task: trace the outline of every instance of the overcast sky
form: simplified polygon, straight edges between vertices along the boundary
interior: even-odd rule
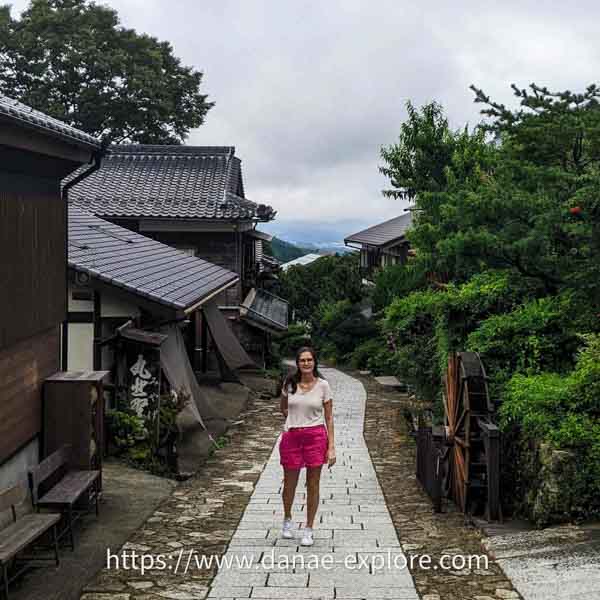
[[[405,114],[404,103],[410,98],[417,106],[435,99],[443,104],[454,128],[479,122],[479,105],[474,105],[469,85],[475,83],[494,98],[511,103],[510,83],[525,86],[533,81],[557,89],[579,89],[599,79],[600,40],[597,29],[600,18],[600,3],[589,0],[576,3],[532,1],[472,2],[416,2],[412,1],[298,0],[110,0],[104,3],[117,9],[124,25],[171,42],[181,61],[204,72],[203,89],[216,104],[202,127],[192,132],[186,143],[204,145],[234,145],[243,164],[247,195],[251,200],[272,205],[278,212],[276,229],[291,229],[290,222],[321,225],[325,235],[344,235],[402,213],[402,203],[381,196],[387,181],[378,173],[380,147],[394,142]],[[19,12],[28,2],[13,1],[14,12]]]

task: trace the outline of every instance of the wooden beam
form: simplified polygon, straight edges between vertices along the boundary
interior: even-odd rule
[[[201,335],[202,361],[201,368],[203,373],[206,373],[208,370],[208,326],[207,321],[203,313],[199,312],[199,316],[201,316]]]
[[[252,221],[240,221],[189,219],[148,219],[139,217],[139,232],[232,232],[236,231],[240,232],[252,230],[253,226]]]
[[[102,367],[101,365],[102,361],[102,349],[100,345],[102,336],[101,325],[101,317],[102,313],[101,304],[101,295],[99,291],[95,290],[93,295],[94,307],[94,317],[93,321],[94,327],[93,352],[93,367],[95,371],[100,371]]]

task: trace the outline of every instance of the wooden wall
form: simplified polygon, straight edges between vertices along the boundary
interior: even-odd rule
[[[59,327],[56,326],[43,332],[0,351],[0,464],[39,433],[41,429],[41,410],[42,384],[45,378],[59,370],[60,345]]]
[[[53,159],[44,160],[29,153],[11,153],[5,150],[5,161],[0,163],[0,280],[2,287],[0,295],[0,464],[37,435],[41,428],[41,390],[43,379],[60,369],[59,325],[66,317],[66,253],[65,206],[60,193],[60,178],[66,165]],[[36,158],[35,169],[31,168],[32,157]]]
[[[0,170],[0,265],[0,279],[3,289],[0,299],[0,350],[52,327],[64,320],[66,313],[66,282],[65,207],[60,197],[59,180],[7,173]]]

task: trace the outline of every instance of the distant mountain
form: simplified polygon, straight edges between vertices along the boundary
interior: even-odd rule
[[[316,221],[304,221],[276,219],[275,221],[262,225],[260,229],[277,237],[277,239],[302,249],[304,254],[309,253],[319,253],[324,254],[343,253],[353,251],[344,245],[343,239],[353,233],[365,228],[364,223],[342,220],[335,223],[323,223]]]
[[[304,242],[302,247],[308,248],[310,252],[314,253],[325,254],[343,254],[354,251],[353,249],[346,246],[342,243],[332,242]]]
[[[280,239],[276,237],[274,237],[271,242],[271,248],[272,256],[283,263],[290,261],[315,251],[314,249],[301,247],[286,241]]]

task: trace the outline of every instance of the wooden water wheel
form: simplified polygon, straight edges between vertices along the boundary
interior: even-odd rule
[[[444,378],[445,444],[442,469],[444,476],[441,493],[453,499],[455,503],[464,513],[475,514],[484,514],[488,520],[500,519],[499,490],[499,432],[493,421],[494,407],[489,398],[487,379],[483,365],[478,354],[470,352],[453,353],[449,358],[447,371]]]

